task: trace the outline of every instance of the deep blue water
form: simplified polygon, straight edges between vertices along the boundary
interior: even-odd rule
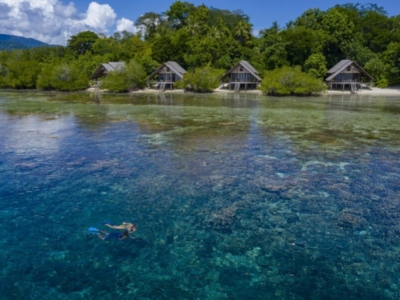
[[[0,299],[400,299],[400,97],[332,96],[308,98],[274,98],[251,95],[165,95],[103,96],[99,103],[87,94],[63,94],[20,92],[0,92],[0,99]],[[86,233],[89,226],[109,231],[102,223],[105,218],[117,223],[134,221],[138,226],[135,240],[105,241]]]

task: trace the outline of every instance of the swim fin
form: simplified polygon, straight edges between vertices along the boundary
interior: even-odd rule
[[[90,227],[87,231],[88,234],[97,234],[101,231],[100,230],[94,227]]]

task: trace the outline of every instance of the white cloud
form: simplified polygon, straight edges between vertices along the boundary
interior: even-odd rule
[[[73,18],[77,13],[77,11],[73,2],[71,2],[66,6],[64,6],[60,3],[56,3],[54,7],[54,11],[56,15],[65,18]]]
[[[116,15],[113,9],[107,4],[101,5],[95,2],[90,3],[90,4],[85,17],[81,22],[85,25],[90,26],[88,27],[104,30],[113,25],[115,22]]]
[[[65,5],[59,0],[0,0],[0,33],[17,35],[27,37],[34,38],[48,43],[65,45],[70,36],[85,30],[90,30],[99,33],[109,34],[116,22],[116,14],[111,6],[107,4],[102,5],[96,2],[91,2],[88,7],[86,12],[79,12],[72,1]],[[117,23],[118,28],[124,28],[123,30],[133,31],[133,22],[127,19],[122,18]]]
[[[134,25],[133,21],[130,20],[125,18],[123,18],[117,21],[117,31],[121,32],[125,30],[129,32],[134,33],[138,31],[138,28]]]

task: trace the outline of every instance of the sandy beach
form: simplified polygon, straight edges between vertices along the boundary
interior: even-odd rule
[[[373,87],[368,89],[364,89],[357,92],[357,95],[380,96],[400,96],[400,86],[392,86],[394,87],[383,88],[379,88]],[[186,93],[183,89],[166,90],[162,92],[158,90],[154,89],[145,88],[140,90],[130,92],[133,94],[154,93],[160,93],[175,94]],[[350,91],[330,90],[325,91],[322,95],[350,95],[351,93]],[[217,88],[212,92],[216,93],[227,94],[231,93],[234,94],[234,91],[230,91],[226,89]],[[245,91],[240,91],[240,93],[247,94],[257,94],[259,95],[264,94],[259,90],[249,90]],[[96,91],[93,87],[86,90],[89,92],[94,92]],[[100,92],[107,92],[104,90],[100,90]]]
[[[373,87],[368,89],[364,89],[357,92],[357,95],[380,96],[400,96],[400,86],[395,86],[397,87],[379,88]],[[321,95],[350,95],[351,93],[350,91],[328,90]],[[225,89],[218,88],[213,91],[213,93],[229,94],[230,93],[234,94],[236,92]],[[141,90],[132,92],[133,93],[159,93],[161,92],[157,90],[153,89],[146,89]],[[241,94],[256,94],[260,95],[264,93],[259,90],[248,90],[246,91],[240,91]],[[174,90],[167,90],[160,93],[180,93],[184,93],[184,90],[180,89]]]
[[[364,89],[357,92],[357,95],[381,96],[400,96],[400,86],[392,86],[394,87],[383,88],[379,88],[373,87],[368,89]],[[347,95],[352,93],[349,91],[329,90],[324,94],[333,95]]]

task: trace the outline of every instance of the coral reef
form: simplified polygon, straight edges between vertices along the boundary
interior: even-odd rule
[[[19,95],[0,93],[0,202],[0,235],[0,290],[4,299],[209,299],[276,299],[398,299],[400,294],[398,275],[400,271],[400,139],[396,128],[400,128],[400,118],[389,109],[398,106],[398,99],[384,98],[350,103],[348,97],[281,99],[252,96],[202,96],[182,95],[166,99],[155,95],[128,96],[124,98],[105,97],[99,105],[50,101],[44,94],[32,95],[28,102]],[[110,219],[117,223],[127,221],[139,224],[134,240],[103,241],[85,231],[90,225],[104,229],[103,219]]]

